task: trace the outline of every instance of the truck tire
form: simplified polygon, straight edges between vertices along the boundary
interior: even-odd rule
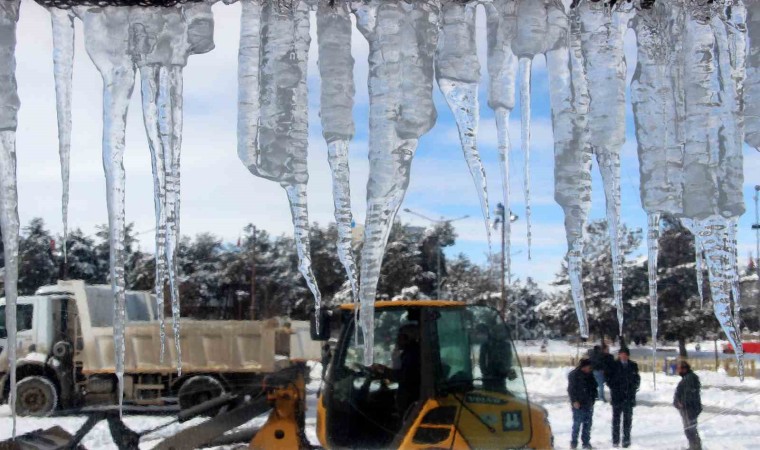
[[[45,417],[49,415],[57,409],[58,405],[58,396],[56,388],[51,380],[42,376],[30,376],[21,380],[17,386],[16,411],[18,415],[23,416]]]
[[[219,380],[212,376],[206,375],[193,376],[183,383],[178,392],[178,399],[181,410],[185,410],[192,407],[203,403],[207,401],[218,397],[225,393],[225,389]],[[213,416],[218,411],[210,411],[208,415]]]

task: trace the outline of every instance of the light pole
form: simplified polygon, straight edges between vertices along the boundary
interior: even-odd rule
[[[507,260],[511,257],[506,250],[506,236],[509,225],[520,218],[509,210],[509,222],[506,221],[506,208],[502,203],[498,203],[495,212],[496,219],[494,222],[494,227],[501,225],[501,302],[500,308],[503,318],[506,318],[507,303],[506,286],[508,280],[511,284],[511,280],[506,279],[507,272],[506,267]]]
[[[755,204],[755,222],[752,226],[752,229],[755,230],[756,236],[756,245],[755,264],[755,268],[756,272],[760,277],[760,210],[759,206],[760,200],[760,185],[756,185],[754,198]]]
[[[441,225],[469,218],[469,215],[465,215],[454,219],[446,219],[441,216],[438,220],[430,218],[422,214],[413,211],[407,208],[406,207],[403,211],[429,221],[435,226]],[[437,279],[436,294],[439,300],[443,298],[441,294],[442,278],[441,257],[442,249],[440,235],[437,235],[437,244],[438,248],[437,255]]]

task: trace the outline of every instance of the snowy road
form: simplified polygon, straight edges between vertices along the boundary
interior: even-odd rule
[[[755,449],[760,432],[758,428],[760,412],[760,380],[748,380],[743,383],[715,372],[699,372],[703,385],[702,396],[706,411],[701,415],[699,428],[704,444],[706,450],[730,449]],[[632,436],[633,444],[631,448],[636,450],[653,449],[680,449],[686,446],[678,414],[671,404],[672,396],[678,377],[657,376],[657,390],[653,390],[651,373],[642,373],[642,384],[634,417]],[[565,398],[566,380],[569,369],[538,369],[526,368],[525,372],[528,389],[534,401],[543,405],[548,410],[557,449],[569,448],[571,420],[571,410]],[[593,447],[602,449],[611,447],[610,437],[611,407],[605,403],[597,403],[595,410],[592,443]],[[58,425],[72,432],[84,423],[84,417],[56,417],[41,419],[20,418],[18,422],[19,433]],[[106,424],[100,423],[85,439],[84,444],[90,449],[114,449]],[[315,404],[319,381],[314,381],[308,387],[307,435],[315,444]],[[144,430],[155,427],[171,420],[167,417],[143,416],[125,418],[126,424],[135,430]],[[165,437],[172,435],[182,428],[197,422],[191,422],[186,425],[173,424],[145,438],[141,448],[149,449]],[[8,406],[3,406],[0,410],[0,439],[9,438],[11,431],[11,422]],[[258,418],[254,422],[262,423],[265,418]],[[314,375],[318,376],[319,372],[315,368]]]

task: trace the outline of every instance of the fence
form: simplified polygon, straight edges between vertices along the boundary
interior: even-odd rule
[[[520,361],[523,367],[548,368],[574,367],[578,364],[578,360],[575,356],[563,355],[544,355],[529,354],[520,356]],[[717,371],[720,366],[730,376],[738,376],[736,362],[735,358],[721,359],[716,367],[716,361],[712,359],[696,359],[688,360],[693,370]],[[672,356],[658,358],[656,362],[657,366],[656,369],[659,372],[670,370],[670,365],[675,363],[678,357]],[[745,377],[760,377],[760,371],[758,371],[756,361],[752,359],[745,359]],[[641,371],[646,372],[652,372],[652,357],[636,360]]]

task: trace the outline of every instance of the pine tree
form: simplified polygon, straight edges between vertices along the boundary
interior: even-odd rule
[[[48,285],[56,282],[59,274],[57,259],[54,253],[55,247],[55,242],[50,232],[45,227],[44,220],[35,217],[23,230],[19,245],[19,271],[18,290],[21,295],[31,295],[41,286]]]

